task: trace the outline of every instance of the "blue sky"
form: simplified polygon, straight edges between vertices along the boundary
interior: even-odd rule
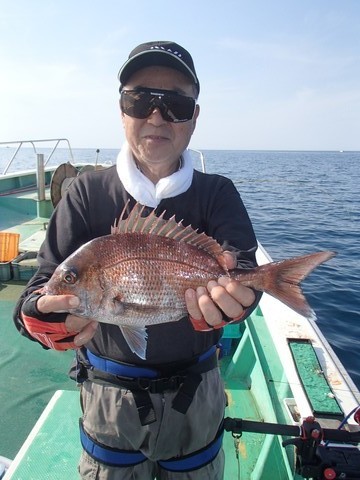
[[[0,141],[27,139],[68,137],[73,147],[119,148],[124,138],[119,114],[117,72],[133,47],[145,41],[163,39],[176,41],[189,49],[194,59],[201,85],[200,103],[201,112],[191,146],[200,149],[281,149],[304,150],[360,150],[360,0],[223,0],[218,2],[207,0],[183,0],[179,2],[94,0],[0,0]]]

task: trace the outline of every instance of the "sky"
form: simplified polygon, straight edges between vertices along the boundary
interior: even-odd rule
[[[103,0],[0,0],[0,141],[67,137],[73,148],[120,148],[124,138],[119,110],[117,72],[135,46],[149,40],[172,40],[184,46],[192,54],[201,86],[199,101],[201,111],[190,146],[196,149],[285,150],[360,150],[360,0],[182,0],[178,2]]]

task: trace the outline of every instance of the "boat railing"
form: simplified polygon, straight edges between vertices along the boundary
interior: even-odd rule
[[[190,149],[193,153],[194,152],[199,155],[200,162],[201,164],[201,170],[204,174],[206,171],[205,158],[203,154],[200,150],[197,150],[192,148]]]
[[[39,144],[43,145],[46,144],[53,144],[52,149],[44,162],[44,166],[46,166],[52,157],[58,147],[60,143],[66,143],[72,163],[74,160],[73,152],[72,151],[69,140],[66,138],[60,138],[56,139],[51,139],[29,140],[22,140],[6,142],[0,142],[0,147],[7,147],[16,146],[15,151],[6,165],[0,175],[5,175],[17,157],[19,152],[24,145],[31,145],[36,156],[39,154]]]
[[[66,144],[69,156],[70,163],[74,164],[74,156],[68,138],[58,138],[56,139],[22,140],[6,142],[0,142],[0,147],[7,147],[16,146],[15,150],[12,154],[10,159],[5,166],[2,172],[0,172],[0,177],[4,177],[8,173],[10,168],[16,160],[20,151],[23,146],[27,147],[31,146],[36,158],[36,167],[32,171],[36,171],[36,185],[38,193],[38,200],[45,200],[45,168],[62,142]],[[198,150],[190,149],[199,156],[202,172],[206,171],[204,154]],[[40,147],[44,148],[44,143],[47,150],[50,150],[45,159],[44,153],[40,153]],[[96,160],[95,165],[98,165],[99,148],[96,151]],[[28,173],[27,171],[21,172],[17,171],[18,176],[24,173]]]
[[[0,170],[0,176],[6,175],[12,165],[16,160],[19,153],[22,147],[30,145],[32,148],[36,157],[39,153],[39,144],[43,145],[46,144],[53,144],[52,149],[46,159],[46,161],[44,157],[44,168],[49,163],[51,159],[58,147],[60,143],[64,142],[67,146],[70,158],[71,163],[74,163],[74,157],[70,143],[67,138],[60,138],[56,139],[50,139],[28,140],[20,140],[14,141],[0,142],[0,147],[7,147],[16,146],[15,150],[10,159],[5,166],[2,172]],[[206,170],[205,159],[203,153],[199,150],[193,149],[189,149],[195,153],[199,156],[201,167],[201,171],[205,172]],[[95,164],[99,163],[98,162],[98,156],[100,151],[98,148],[96,151],[96,160]]]

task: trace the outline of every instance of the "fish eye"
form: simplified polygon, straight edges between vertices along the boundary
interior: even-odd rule
[[[68,284],[72,284],[76,283],[78,277],[77,276],[77,272],[73,270],[65,270],[63,273],[63,281]]]

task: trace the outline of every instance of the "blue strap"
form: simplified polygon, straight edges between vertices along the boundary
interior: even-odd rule
[[[123,364],[98,356],[87,350],[87,356],[92,366],[99,370],[115,375],[132,378],[137,378],[141,377],[146,378],[155,378],[159,376],[159,372],[154,369],[149,368]]]
[[[98,462],[119,467],[130,467],[141,463],[147,460],[147,457],[139,451],[131,451],[115,449],[106,446],[102,446],[94,441],[85,431],[80,421],[80,438],[83,449],[93,458]]]
[[[214,346],[210,347],[211,348],[199,356],[198,360],[198,364],[199,363],[205,360],[215,353],[217,348],[216,345],[212,345]]]
[[[130,451],[117,449],[101,445],[93,440],[85,431],[80,421],[80,438],[83,449],[93,458],[98,462],[117,467],[131,467],[146,461],[147,457],[140,451]],[[217,455],[221,449],[223,438],[223,429],[221,427],[216,437],[209,445],[198,451],[182,457],[178,457],[167,460],[161,460],[157,462],[163,469],[174,472],[180,472],[191,471],[203,467],[212,461]]]
[[[99,370],[104,371],[111,374],[131,378],[156,378],[161,376],[161,373],[155,369],[147,367],[143,367],[132,365],[128,365],[113,361],[96,355],[87,349],[86,351],[88,359],[92,366]],[[211,348],[199,356],[198,363],[200,363],[210,357],[216,350],[216,346],[212,346]]]
[[[217,436],[213,442],[208,445],[203,449],[197,452],[181,457],[177,457],[173,459],[165,460],[161,460],[157,462],[163,469],[174,472],[180,472],[191,471],[202,467],[213,461],[218,454],[221,448],[223,439],[223,430],[220,435]]]

